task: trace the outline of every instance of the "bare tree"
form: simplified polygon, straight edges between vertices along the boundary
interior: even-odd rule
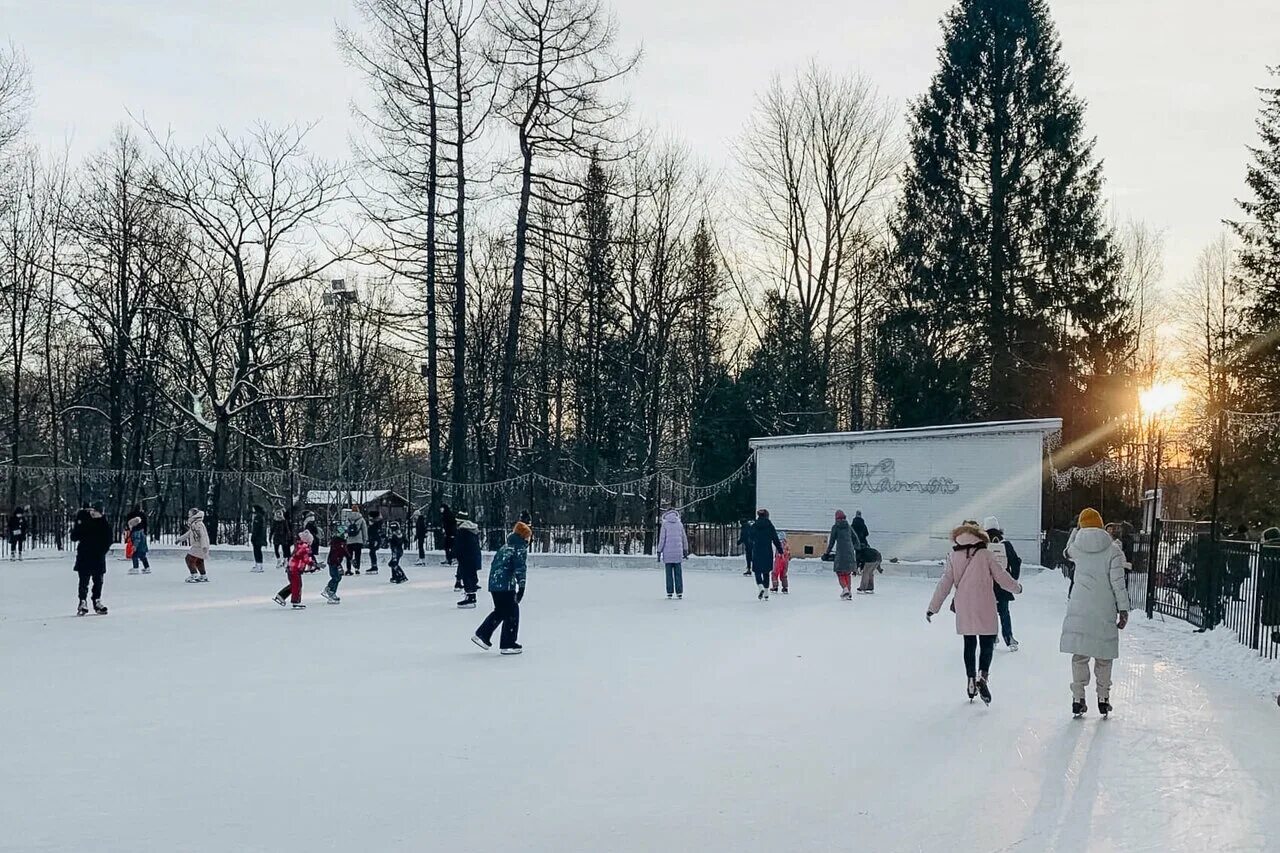
[[[24,133],[33,101],[30,71],[25,59],[15,46],[10,44],[7,49],[0,46],[0,162],[4,159],[7,151]]]

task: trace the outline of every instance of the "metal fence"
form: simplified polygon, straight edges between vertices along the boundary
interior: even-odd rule
[[[1144,609],[1149,616],[1159,613],[1181,619],[1203,630],[1223,629],[1231,631],[1239,641],[1268,659],[1280,657],[1280,547],[1264,546],[1252,541],[1213,538],[1211,527],[1207,522],[1162,521],[1157,537],[1140,539],[1141,562],[1135,557],[1135,570],[1127,576],[1132,609]]]

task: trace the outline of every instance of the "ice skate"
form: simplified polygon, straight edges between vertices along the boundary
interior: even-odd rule
[[[1015,639],[1009,642],[1008,647],[1011,652],[1017,652],[1019,649],[1019,642]]]
[[[843,600],[848,601],[852,600],[852,593],[848,590],[843,590],[840,595],[840,599]]]
[[[776,594],[779,592],[779,588],[775,585],[775,586],[770,587],[770,592]]]
[[[186,583],[199,583],[200,581],[199,577],[193,574],[188,576],[185,580]]]
[[[98,600],[94,600],[92,603],[95,614],[100,615],[106,615],[109,609]]]
[[[788,595],[789,591],[788,587],[784,586],[783,588],[782,586],[781,593],[784,595]]]
[[[257,573],[263,573],[264,569],[263,564],[259,563],[255,563],[250,572]]]
[[[128,570],[127,575],[135,575],[139,574],[139,570],[136,566]]]
[[[197,582],[204,583],[209,582],[209,577],[205,574],[201,574],[197,576]]]
[[[510,647],[500,649],[500,654],[505,656],[508,655],[518,655],[522,653],[522,646],[519,644],[514,644]]]
[[[282,607],[286,606],[286,599],[279,595],[273,596],[273,601]]]
[[[1072,711],[1073,717],[1078,719],[1084,716],[1087,711],[1087,703],[1083,700],[1073,700],[1072,705]]]
[[[468,594],[456,604],[457,608],[462,609],[476,609],[476,596],[473,594]]]
[[[743,576],[750,576],[752,573],[751,569],[747,569],[747,570],[743,572]]]
[[[477,646],[486,651],[491,648],[491,643],[481,638],[477,635],[473,635],[470,640]]]
[[[982,700],[985,704],[990,705],[992,699],[992,695],[985,675],[978,677],[976,684],[978,692]]]
[[[351,576],[353,575],[353,571],[349,568],[344,571],[344,576]]]
[[[306,609],[306,605],[302,603],[292,603],[292,609],[297,610]]]
[[[151,571],[149,567],[145,567],[141,570],[141,574],[151,574]]]
[[[677,600],[682,600],[683,596],[682,593],[676,595]]]
[[[976,679],[972,678],[969,678],[967,682],[967,696],[971,704],[977,695]]]
[[[365,573],[367,575],[374,575],[379,573],[378,567],[372,567],[367,569]]]
[[[80,600],[78,606],[76,616],[85,616],[88,612],[88,608],[84,600]]]
[[[285,566],[285,560],[282,558],[277,558],[275,562],[276,568],[278,570],[282,570]]]
[[[333,605],[337,605],[341,603],[341,598],[335,593],[328,595],[327,598],[327,603]]]
[[[1112,709],[1109,699],[1105,699],[1099,698],[1098,703],[1098,709],[1103,719],[1107,719]]]
[[[420,559],[414,562],[414,566],[419,567],[423,567],[427,565],[425,559]]]
[[[666,600],[671,600],[673,599],[673,595],[671,594],[667,594],[666,598],[668,599]]]

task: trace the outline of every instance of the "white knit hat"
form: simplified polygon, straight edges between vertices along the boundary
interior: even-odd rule
[[[982,523],[982,528],[985,530],[1002,530],[998,518],[994,516],[987,516]]]

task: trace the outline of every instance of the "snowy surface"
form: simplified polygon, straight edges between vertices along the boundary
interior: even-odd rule
[[[1069,717],[1069,662],[1056,649],[1066,586],[1058,574],[1035,575],[1013,609],[1022,652],[997,651],[990,709],[964,699],[960,646],[946,613],[927,626],[923,616],[932,581],[885,575],[876,595],[841,603],[831,574],[795,576],[791,596],[757,603],[748,578],[725,572],[686,572],[686,601],[667,602],[659,570],[534,570],[524,608],[522,658],[480,652],[467,641],[484,610],[456,612],[449,569],[407,567],[413,583],[395,588],[383,576],[345,579],[340,607],[320,603],[321,574],[305,576],[306,612],[284,611],[267,600],[282,583],[281,573],[250,574],[244,562],[211,562],[211,584],[187,585],[177,559],[164,557],[152,576],[131,576],[113,559],[104,596],[111,615],[73,618],[75,577],[65,559],[0,564],[0,711],[0,849],[7,851],[769,851],[1094,851],[1275,849],[1280,826],[1280,719],[1265,675],[1275,668],[1221,637],[1194,637],[1189,626],[1138,619],[1123,637],[1110,721]]]

